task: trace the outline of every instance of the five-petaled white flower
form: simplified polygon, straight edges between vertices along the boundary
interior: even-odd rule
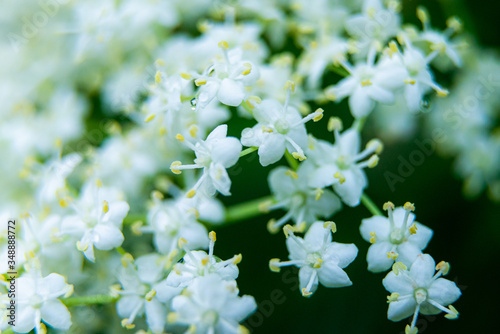
[[[393,202],[388,202],[384,204],[384,209],[388,210],[388,218],[377,216],[362,220],[360,231],[363,238],[372,244],[369,249],[367,254],[368,270],[375,272],[382,272],[389,269],[395,260],[404,264],[410,266],[425,248],[432,237],[433,231],[429,228],[419,223],[414,221],[415,215],[410,211],[414,211],[414,205],[408,202],[402,207],[394,208]]]
[[[62,199],[60,202],[61,206],[70,206],[74,209],[75,214],[67,216],[62,220],[61,229],[61,234],[74,236],[81,239],[77,243],[78,250],[82,251],[87,259],[93,262],[95,261],[94,251],[94,247],[100,250],[110,250],[119,246],[123,243],[124,237],[121,231],[123,220],[126,216],[129,210],[129,205],[125,201],[119,200],[119,196],[117,192],[112,189],[102,188],[102,183],[98,179],[95,183],[89,182],[84,186],[79,199],[75,204],[71,199]]]
[[[324,222],[318,221],[311,226],[304,238],[296,237],[292,226],[288,225],[284,226],[284,231],[287,238],[286,244],[290,254],[289,256],[290,260],[282,262],[278,259],[271,259],[269,264],[271,271],[280,272],[280,267],[294,265],[300,268],[299,273],[300,288],[303,296],[308,297],[312,295],[316,290],[319,282],[326,287],[343,287],[353,285],[343,268],[347,267],[357,256],[358,250],[354,244],[345,244],[332,242],[332,232],[336,232],[336,225],[332,222]]]
[[[213,195],[217,191],[224,195],[229,196],[230,192],[231,181],[227,173],[226,169],[235,165],[239,158],[241,152],[242,146],[239,140],[234,137],[227,137],[227,125],[224,124],[217,127],[210,133],[205,141],[201,140],[193,144],[185,140],[182,135],[178,135],[179,140],[186,143],[195,153],[196,157],[194,164],[188,165],[184,165],[179,161],[174,161],[171,165],[170,169],[176,174],[180,174],[183,169],[194,169],[203,168],[203,174],[192,188],[187,194],[188,197],[193,197],[196,193],[196,191],[202,184],[209,195]]]
[[[406,334],[416,334],[417,330],[415,327],[419,312],[426,315],[434,315],[443,312],[448,313],[444,316],[449,319],[454,319],[458,317],[458,311],[451,304],[461,296],[461,292],[454,282],[439,277],[447,274],[450,268],[449,264],[443,261],[436,266],[433,258],[427,254],[419,255],[408,271],[405,265],[400,262],[395,263],[391,272],[383,279],[383,285],[391,294],[388,298],[389,305],[388,314],[388,319],[394,321],[399,321],[413,315],[411,326],[407,325]],[[438,270],[437,274],[434,270]]]
[[[200,75],[196,73],[186,73],[180,74],[186,79],[195,78],[194,83],[200,87],[197,99],[196,109],[204,108],[216,97],[222,103],[226,105],[235,107],[240,105],[246,97],[246,92],[245,88],[254,85],[260,76],[258,69],[252,62],[241,59],[243,54],[242,50],[238,48],[228,51],[229,46],[226,41],[222,41],[217,45],[222,49],[223,57],[216,58],[212,66],[209,67]]]
[[[29,271],[17,279],[16,304],[16,312],[17,316],[13,329],[18,333],[29,333],[34,327],[36,333],[42,333],[46,332],[45,325],[41,321],[57,329],[64,330],[68,330],[71,325],[71,315],[67,308],[59,299],[61,296],[68,297],[73,293],[73,286],[66,283],[65,278],[58,274],[52,273],[45,277],[42,276],[37,260],[33,259],[29,265],[25,265]]]
[[[332,185],[335,191],[341,198],[344,202],[350,206],[357,206],[360,202],[361,197],[364,189],[367,185],[367,180],[363,168],[367,167],[372,168],[377,165],[379,159],[378,155],[382,150],[383,146],[379,140],[375,139],[368,142],[365,149],[360,152],[360,134],[356,129],[352,128],[347,130],[340,134],[341,124],[340,120],[336,118],[332,118],[329,124],[335,135],[335,144],[320,140],[312,140],[307,153],[310,158],[306,163],[313,166],[313,170],[309,175],[309,185],[312,187],[317,187],[321,188]],[[360,161],[368,157],[371,157],[364,161]]]
[[[172,302],[172,312],[168,316],[168,322],[182,324],[190,326],[188,332],[193,333],[210,333],[229,334],[246,333],[247,329],[238,324],[256,310],[257,306],[253,297],[246,295],[239,297],[235,280],[223,280],[217,273],[195,278],[190,285],[186,288],[185,293],[175,297]]]
[[[276,203],[271,205],[268,209],[282,209],[287,210],[286,214],[278,220],[271,219],[268,224],[268,230],[272,233],[278,232],[281,227],[290,220],[293,220],[299,230],[303,230],[314,222],[320,218],[328,218],[341,208],[341,203],[339,199],[331,190],[311,187],[308,183],[308,177],[313,171],[312,166],[302,163],[296,172],[282,166],[275,168],[269,175],[269,186],[275,197]]]
[[[314,112],[303,118],[302,118],[298,110],[293,107],[289,106],[290,97],[295,85],[293,82],[288,81],[284,88],[287,90],[287,96],[284,105],[275,100],[269,99],[264,100],[257,104],[253,111],[253,115],[258,123],[252,128],[247,128],[243,130],[241,137],[241,141],[244,146],[248,146],[259,147],[258,152],[260,162],[262,166],[266,166],[276,162],[283,157],[286,149],[293,155],[293,157],[301,161],[305,160],[304,150],[307,144],[307,132],[304,124],[310,120],[319,121],[323,116],[323,109],[318,109]]]

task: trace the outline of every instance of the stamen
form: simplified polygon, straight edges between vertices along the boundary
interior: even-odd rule
[[[343,184],[346,180],[345,176],[340,172],[336,172],[334,175],[334,178],[338,179],[340,184]]]
[[[315,270],[313,270],[312,274],[306,287],[302,289],[302,295],[305,297],[310,297],[312,294],[312,292],[310,292],[311,289],[315,279],[317,275],[317,271]]]

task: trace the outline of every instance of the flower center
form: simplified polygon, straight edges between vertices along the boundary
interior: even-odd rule
[[[34,294],[30,299],[30,304],[33,308],[38,309],[42,306],[43,300],[43,298],[37,294]]]
[[[424,288],[419,288],[414,291],[414,297],[417,304],[421,304],[426,301],[428,294],[427,290]]]
[[[286,134],[288,133],[290,129],[289,125],[287,121],[283,119],[279,119],[274,125],[276,130],[281,134]]]
[[[213,310],[209,310],[204,313],[202,317],[202,321],[206,324],[211,325],[215,325],[218,321],[219,317],[218,313]]]
[[[299,207],[305,205],[306,201],[306,198],[304,194],[300,193],[297,193],[293,195],[291,203],[292,205],[292,207]]]
[[[391,232],[390,236],[390,240],[392,244],[400,244],[404,241],[404,237],[405,237],[404,233],[400,228],[396,228]]]

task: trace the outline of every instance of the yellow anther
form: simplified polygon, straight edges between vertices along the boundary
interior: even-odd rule
[[[192,75],[188,73],[180,73],[180,75],[183,79],[188,80],[190,80],[192,77]]]
[[[286,81],[284,89],[285,90],[290,89],[291,92],[294,92],[295,90],[295,82],[290,80]]]
[[[360,82],[363,87],[372,85],[373,84],[370,79],[365,79],[367,80],[363,80]]]
[[[452,305],[449,305],[448,308],[452,313],[449,313],[445,315],[445,318],[450,319],[450,320],[458,318],[459,313],[456,308]]]
[[[166,127],[162,126],[159,128],[159,132],[160,136],[163,136],[167,134],[167,130]]]
[[[274,258],[269,261],[269,269],[273,272],[280,272],[281,268],[279,265],[280,261],[280,259],[278,258]]]
[[[374,151],[376,154],[380,154],[382,152],[383,148],[383,143],[378,139],[373,139],[369,141],[366,146],[367,149],[374,149]]]
[[[407,270],[407,267],[401,262],[395,262],[392,267],[393,272],[394,270],[395,275],[399,275],[401,269],[402,270]]]
[[[298,159],[296,160],[303,161],[307,159],[307,157],[301,152],[293,152],[292,154],[293,158]]]
[[[96,182],[96,186],[99,188],[102,187],[102,183],[100,179],[96,179],[95,184]]]
[[[264,132],[271,133],[273,132],[273,129],[269,127],[263,125],[262,127],[262,131]]]
[[[405,208],[403,209],[410,211],[414,211],[415,209],[415,207],[413,203],[407,202],[406,202],[403,207]]]
[[[379,161],[379,157],[376,153],[369,158],[367,166],[369,167],[367,168],[373,168],[377,166]]]
[[[219,48],[226,50],[229,48],[228,42],[227,42],[223,40],[219,42],[218,45]]]
[[[129,264],[133,263],[134,262],[134,258],[133,257],[130,253],[125,253],[121,258],[121,262],[124,268],[127,268]]]
[[[108,202],[104,200],[103,203],[103,212],[106,213],[109,211],[109,206]]]
[[[179,141],[182,142],[185,140],[184,136],[181,134],[177,134],[175,138]]]
[[[413,85],[416,84],[416,80],[415,79],[407,78],[409,79],[405,79],[404,82],[405,84],[409,84]]]
[[[387,296],[387,303],[389,303],[393,302],[398,301],[398,299],[400,295],[399,293],[393,292],[391,295]]]
[[[322,108],[318,108],[315,112],[316,115],[313,117],[313,121],[316,122],[320,121],[323,117],[324,110]]]
[[[418,229],[416,224],[414,223],[409,227],[409,231],[411,235],[413,235],[417,233],[417,229]]]
[[[175,161],[171,163],[170,170],[175,174],[180,174],[183,172],[179,169],[175,167],[178,167],[182,165],[183,164],[179,161]]]
[[[162,77],[161,72],[157,71],[155,75],[155,82],[157,83],[161,83],[162,79]]]
[[[270,219],[267,224],[267,231],[268,229],[269,233],[274,234],[278,233],[280,230],[281,229],[277,226],[276,225],[276,220],[274,219]]]
[[[449,95],[449,91],[445,89],[438,89],[437,91],[437,95],[440,97],[445,97]]]
[[[155,190],[151,192],[151,197],[155,199],[162,200],[164,199],[164,194],[157,190]]]
[[[386,253],[387,254],[387,258],[389,259],[396,260],[398,258],[399,254],[397,252],[391,251]]]
[[[251,73],[252,65],[249,63],[245,63],[242,65],[246,67],[246,71],[245,69],[241,74],[243,75],[247,75]]]
[[[313,268],[319,269],[324,261],[320,258],[317,258],[314,264],[313,263]]]
[[[256,96],[250,96],[249,98],[248,96],[247,103],[251,100],[258,104],[261,104],[262,101],[260,97]]]
[[[449,17],[446,22],[447,26],[457,32],[462,30],[462,22],[456,17]]]
[[[213,242],[217,241],[216,240],[216,233],[214,231],[210,231],[212,232],[209,232],[209,239]]]
[[[286,238],[287,238],[291,235],[293,235],[294,231],[293,225],[292,227],[290,224],[286,224],[283,228],[283,232],[284,232]]]
[[[426,23],[429,21],[428,16],[426,9],[420,6],[417,9],[417,16],[420,21],[425,24]]]
[[[250,332],[245,326],[241,325],[239,325],[238,329],[237,334],[250,334]]]
[[[410,325],[406,325],[405,330],[405,334],[416,334],[418,333],[418,329],[415,327],[412,329]]]
[[[200,79],[197,79],[194,81],[196,86],[201,86],[206,84],[207,82],[207,80],[203,78],[198,78]]]
[[[239,254],[234,256],[233,260],[233,264],[236,265],[240,263],[241,263],[242,259],[242,255],[241,253]]]
[[[148,292],[145,296],[145,298],[148,302],[152,300],[156,294],[156,292],[153,288],[152,290]]]
[[[343,127],[343,125],[341,119],[337,117],[330,117],[330,118],[327,125],[327,130],[331,132],[335,131],[336,130],[341,131]]]
[[[158,66],[164,66],[166,65],[164,61],[162,59],[158,59],[155,61],[155,65]]]
[[[390,43],[389,41],[389,49],[394,53],[398,53],[399,51],[399,49],[395,41],[391,41]]]
[[[191,137],[195,138],[198,132],[198,130],[199,130],[197,125],[194,124],[189,127],[189,133]]]
[[[289,170],[286,171],[285,174],[286,175],[290,176],[292,179],[298,179],[298,174],[294,171],[289,169]]]
[[[209,257],[208,256],[204,258],[201,260],[202,265],[205,266],[207,265],[209,261]]]
[[[322,195],[324,192],[325,191],[321,188],[316,188],[315,191],[315,199],[316,201],[321,199]]]
[[[188,329],[187,332],[189,334],[196,334],[197,327],[195,326],[197,325],[191,324]]]
[[[302,294],[302,296],[306,297],[310,297],[312,294],[313,293],[309,291],[308,292],[306,288],[302,288],[301,292]]]
[[[197,210],[194,206],[193,208],[188,209],[186,212],[195,216],[195,217],[197,220],[200,216],[200,212],[199,214],[198,208]]]
[[[178,318],[179,317],[177,313],[173,312],[170,312],[167,316],[167,322],[169,323],[173,323],[177,322]]]
[[[84,244],[81,243],[81,241],[77,241],[76,245],[78,250],[84,252],[88,249],[89,244],[88,243]]]
[[[57,148],[61,148],[62,146],[62,140],[59,138],[58,137],[55,141],[55,145]]]
[[[143,222],[141,221],[136,221],[131,225],[131,229],[134,234],[138,236],[140,236],[142,235],[142,231],[141,229],[143,225]]]
[[[64,199],[60,199],[59,201],[59,205],[64,208],[68,206],[68,202]]]
[[[299,233],[303,233],[305,230],[307,226],[306,222],[300,222],[302,223],[295,224],[294,227],[294,231]]]
[[[366,12],[367,16],[372,19],[374,19],[376,14],[377,13],[376,8],[372,7],[369,7]]]
[[[383,207],[383,211],[384,209],[385,211],[391,209],[389,210],[394,210],[395,206],[391,201],[387,201],[389,202],[384,203]]]
[[[336,224],[332,221],[326,221],[325,223],[324,221],[323,227],[326,229],[330,229],[332,233],[336,233],[337,229],[337,228]]]
[[[64,294],[64,298],[67,298],[71,296],[74,292],[74,285],[72,284],[71,283],[67,289],[66,293]]]
[[[146,123],[150,122],[151,121],[155,118],[156,115],[154,114],[150,114],[152,115],[147,116],[144,121]]]
[[[324,93],[326,98],[331,101],[336,101],[337,97],[335,93],[335,89],[334,87],[330,87],[326,89],[325,89]]]
[[[44,323],[40,323],[39,326],[39,331],[38,329],[37,334],[47,334],[47,328],[45,324]]]
[[[122,291],[121,286],[120,284],[112,284],[110,288],[109,293],[111,296],[116,298],[120,296],[119,292]]]
[[[180,239],[179,237],[178,243],[178,247],[182,249],[188,242],[185,238],[181,237]]]
[[[346,180],[345,176],[340,172],[336,172],[334,175],[334,178],[338,179],[340,184],[343,184]]]
[[[449,263],[444,261],[440,261],[436,266],[436,270],[437,270],[441,271],[442,275],[447,275],[451,267]]]
[[[373,231],[369,233],[371,237],[370,239],[370,243],[372,244],[375,244],[376,242],[376,233],[377,232]]]

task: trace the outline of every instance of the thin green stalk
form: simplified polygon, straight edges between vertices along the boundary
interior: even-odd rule
[[[259,149],[257,148],[259,147],[251,147],[241,151],[240,156],[241,157],[245,156]]]
[[[368,117],[363,117],[355,120],[353,126],[358,132],[361,132],[366,122],[366,118]]]
[[[68,307],[84,305],[106,304],[115,302],[120,298],[107,295],[92,295],[90,296],[71,297],[69,298],[60,300]]]
[[[382,212],[377,206],[369,197],[366,193],[363,193],[361,197],[361,201],[362,203],[373,215],[384,216]]]
[[[288,150],[286,150],[285,155],[285,157],[287,161],[290,166],[294,171],[298,169],[299,165],[298,161],[296,160]]]
[[[123,221],[124,226],[125,225],[129,225],[139,221],[145,222],[146,218],[146,216],[142,214],[128,214]]]
[[[225,221],[223,225],[226,225],[237,222],[264,214],[263,207],[266,203],[273,204],[273,195],[268,196],[246,202],[235,205],[227,208],[226,210]]]

